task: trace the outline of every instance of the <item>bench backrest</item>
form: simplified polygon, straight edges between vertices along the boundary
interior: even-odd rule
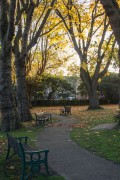
[[[6,132],[8,140],[8,146],[10,146],[14,151],[14,152],[20,156],[23,161],[25,159],[24,150],[22,144],[19,140],[15,138],[7,132]]]
[[[69,111],[70,112],[71,111],[71,107],[69,106],[64,106],[65,111]]]
[[[44,115],[44,112],[39,112],[41,113],[35,113],[36,121],[38,118],[39,117]]]
[[[12,146],[12,148],[15,152],[16,153],[18,154],[19,153],[18,142],[17,140],[8,133],[7,132],[8,144],[11,148]]]
[[[35,117],[36,116],[44,115],[44,112],[39,112],[41,113],[35,113]]]

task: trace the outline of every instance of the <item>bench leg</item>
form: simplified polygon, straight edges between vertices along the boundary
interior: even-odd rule
[[[47,174],[49,175],[50,173],[49,174],[48,164],[49,163],[45,162],[45,166]]]
[[[10,150],[10,146],[8,145],[7,153],[6,158],[6,162],[9,158]]]
[[[42,121],[43,126],[45,126],[45,120]]]
[[[22,174],[20,180],[25,180],[25,165],[22,165]]]
[[[48,122],[52,123],[52,115],[50,113],[48,116]]]

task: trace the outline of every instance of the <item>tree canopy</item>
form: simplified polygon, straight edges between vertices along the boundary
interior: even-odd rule
[[[27,79],[32,82],[34,78],[41,76],[45,73],[51,73],[52,75],[64,73],[62,67],[67,66],[70,73],[78,74],[78,68],[80,73],[80,76],[87,90],[89,97],[89,108],[100,108],[97,96],[97,91],[98,85],[102,79],[108,72],[109,67],[117,53],[116,39],[120,46],[119,37],[120,32],[119,19],[119,5],[118,1],[98,0],[92,0],[88,2],[76,0],[48,0],[50,1],[32,0],[27,1],[19,0],[1,0],[0,13],[0,41],[1,45],[0,54],[0,97],[2,120],[2,125],[3,129],[11,130],[17,128],[20,121],[28,121],[32,119],[28,98]],[[66,88],[66,82],[60,79],[49,76],[44,82],[48,85],[50,85],[52,90],[51,94],[57,89]],[[12,80],[13,64],[14,66],[14,75],[16,90],[16,95],[13,94],[13,84]],[[79,67],[73,63],[69,64],[67,59],[72,59],[75,58],[77,63],[79,57],[80,65]],[[38,83],[38,79],[35,79],[34,83]],[[71,87],[68,85],[67,91],[69,91]],[[49,95],[49,100],[53,95]],[[107,13],[105,15],[104,8]],[[16,96],[17,103],[15,101],[15,97]],[[115,66],[118,63],[114,62]],[[41,84],[41,90],[42,88],[42,82]],[[30,90],[28,94],[31,94]],[[69,51],[68,54],[65,52]],[[115,34],[116,40],[114,37]],[[120,56],[120,49],[119,54]]]
[[[80,70],[80,75],[85,85],[88,92],[89,98],[89,108],[99,108],[99,102],[97,96],[97,88],[98,82],[100,82],[102,77],[107,73],[108,69],[109,66],[112,60],[113,55],[113,51],[115,44],[115,40],[112,32],[110,28],[109,22],[98,0],[93,0],[88,3],[78,1],[70,0],[69,0],[64,2],[60,2],[62,5],[57,7],[56,10],[57,15],[61,18],[66,29],[69,35],[69,37],[72,43],[74,48],[78,55],[81,63]]]

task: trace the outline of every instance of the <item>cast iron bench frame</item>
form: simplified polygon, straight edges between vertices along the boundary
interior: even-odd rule
[[[60,109],[60,115],[69,115],[67,114],[71,115],[71,107],[69,106],[64,106],[64,108]]]
[[[52,123],[52,115],[49,113],[42,112],[40,113],[35,113],[36,121],[36,125],[41,125],[45,126],[46,122],[48,122]]]
[[[27,144],[28,138],[27,136],[23,137],[13,137],[10,133],[6,132],[7,136],[8,144],[8,146],[6,158],[6,163],[13,155],[17,154],[19,157],[21,161],[22,167],[22,172],[20,180],[24,180],[27,179],[33,175],[33,173],[41,173],[42,175],[41,169],[41,165],[44,165],[47,175],[49,175],[48,164],[48,154],[49,150],[48,149],[40,150],[39,151],[35,150]],[[26,167],[29,166],[30,168],[30,172],[27,176],[26,170]],[[12,152],[11,153],[11,148],[14,151]]]

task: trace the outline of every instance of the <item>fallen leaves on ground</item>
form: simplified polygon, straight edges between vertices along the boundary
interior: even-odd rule
[[[87,122],[80,122],[82,123],[74,124],[70,124],[69,127],[78,128],[86,128],[87,126]]]

